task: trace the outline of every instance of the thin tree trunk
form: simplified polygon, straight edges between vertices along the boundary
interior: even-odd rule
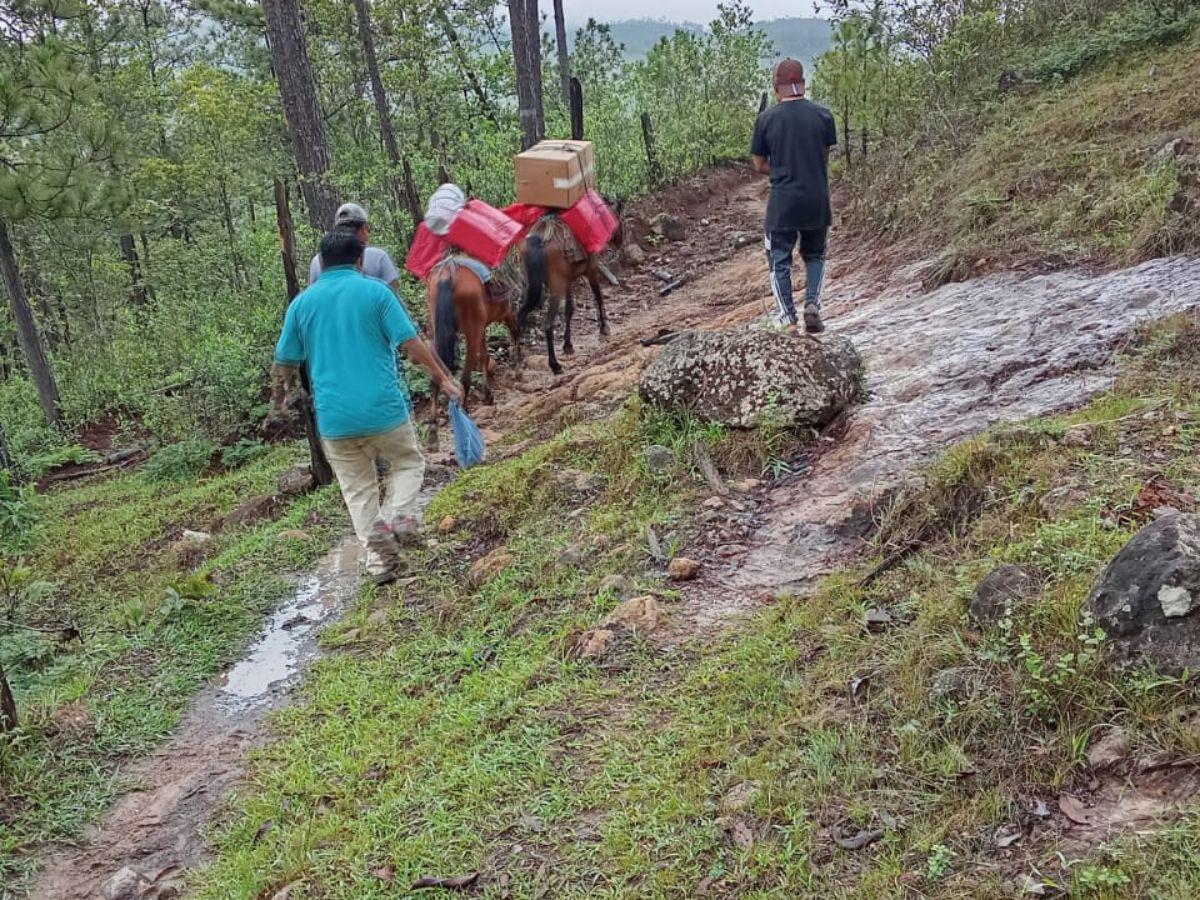
[[[509,15],[515,71],[519,118],[522,135],[522,150],[528,149],[539,141],[538,116],[535,107],[535,97],[533,89],[533,77],[529,63],[528,38],[526,26],[526,0],[508,0]]]
[[[15,467],[4,428],[2,423],[0,423],[0,472],[8,472],[11,477],[15,476]]]
[[[581,81],[575,77],[571,77],[569,86],[570,92],[570,109],[571,135],[573,140],[583,140],[585,136],[583,94]]]
[[[643,139],[647,158],[650,182],[652,186],[661,182],[663,175],[661,164],[658,159],[654,139],[651,118],[649,112],[642,112],[641,117]]]
[[[62,424],[62,418],[59,391],[43,347],[41,337],[26,294],[19,267],[10,239],[7,222],[0,217],[0,270],[9,294],[10,304],[17,329],[18,339],[25,355],[44,412],[49,422],[56,427]]]
[[[848,101],[843,104],[843,141],[845,145],[845,156],[848,170],[852,168],[852,147],[850,129],[850,112]]]
[[[563,0],[553,0],[558,66],[564,102],[567,108],[571,109],[571,79]]]
[[[414,227],[423,220],[423,210],[421,201],[412,171],[409,160],[406,156],[402,161],[405,201],[413,221]]]
[[[143,307],[147,305],[149,297],[142,275],[141,267],[133,235],[123,230],[119,236],[120,249],[129,273],[130,283],[130,302],[137,307]]]
[[[297,267],[294,226],[289,206],[287,186],[283,179],[277,176],[274,182],[274,191],[281,256],[289,305],[300,291]],[[312,388],[307,366],[300,366],[300,376],[302,385],[309,399],[302,405],[307,440],[310,452],[310,466],[317,486],[324,486],[333,483],[333,473],[320,442],[312,400]]]
[[[237,236],[233,218],[232,209],[225,181],[218,178],[219,196],[222,206],[223,220],[226,230],[232,268],[233,284],[236,290],[245,284],[246,277],[244,265],[237,244]]]
[[[0,734],[6,733],[15,729],[19,725],[15,700],[5,673],[2,663],[0,663]]]
[[[401,159],[386,92],[383,84],[371,27],[370,11],[366,0],[353,0],[357,16],[358,33],[372,89],[373,98],[384,146],[393,171],[399,168]]]
[[[541,27],[538,5],[538,0],[525,0],[525,20],[526,48],[533,92],[534,109],[536,116],[538,141],[545,138],[545,124],[542,71],[541,38]]]
[[[450,45],[459,66],[477,100],[484,115],[494,124],[499,124],[495,111],[477,74],[472,67],[468,56],[454,27],[443,6],[437,4],[436,13],[443,31]]]
[[[300,184],[310,224],[320,232],[331,228],[338,201],[336,191],[327,179],[331,162],[325,126],[318,102],[315,80],[312,73],[298,0],[261,0],[267,31],[272,63],[301,178]]]

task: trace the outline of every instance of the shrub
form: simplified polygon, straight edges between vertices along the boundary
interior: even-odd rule
[[[217,448],[211,442],[199,439],[189,439],[160,449],[149,459],[143,468],[145,477],[153,481],[180,481],[197,477],[209,467]]]

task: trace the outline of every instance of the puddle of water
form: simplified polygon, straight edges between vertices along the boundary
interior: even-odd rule
[[[249,651],[218,683],[217,703],[222,708],[233,711],[242,711],[267,702],[290,685],[309,657],[315,653],[314,632],[343,606],[357,586],[361,548],[356,539],[347,539],[326,557],[315,572],[302,579],[294,596],[274,613]]]

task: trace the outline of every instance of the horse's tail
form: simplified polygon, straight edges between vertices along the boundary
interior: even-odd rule
[[[452,278],[447,274],[440,279],[436,287],[435,306],[435,322],[436,350],[439,358],[449,371],[454,372],[457,368],[459,324],[454,305]]]
[[[541,306],[546,276],[546,253],[543,239],[537,235],[530,235],[526,242],[524,255],[526,282],[523,303],[518,316],[518,324],[521,332],[525,332],[529,316]]]

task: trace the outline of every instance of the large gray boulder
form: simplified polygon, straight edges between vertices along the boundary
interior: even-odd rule
[[[1116,662],[1143,662],[1165,673],[1200,670],[1200,516],[1174,513],[1165,515],[1140,530],[1106,567],[1088,599],[1088,609],[1109,638],[1109,657]]]
[[[856,398],[862,380],[862,361],[850,340],[831,334],[819,339],[809,335],[755,330],[737,330],[720,332],[688,331],[671,341],[641,375],[640,394],[648,402],[735,428],[751,428],[759,425],[768,412],[776,424],[793,428],[824,426]]]

